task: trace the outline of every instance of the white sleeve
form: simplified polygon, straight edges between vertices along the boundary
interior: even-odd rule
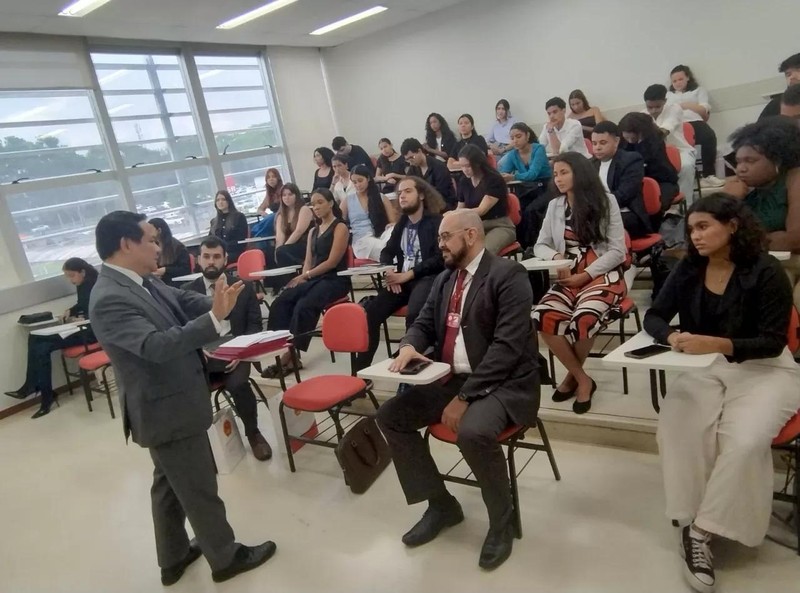
[[[547,133],[547,128],[548,128],[547,124],[545,124],[542,129],[541,133],[539,137],[539,142],[543,147],[547,148],[549,144],[549,137]]]
[[[565,135],[561,142],[561,147],[560,152],[563,153],[572,151],[576,152],[583,153],[582,147],[584,147],[584,139],[582,127],[578,121],[573,119],[568,121],[575,122],[576,125],[569,125]]]
[[[669,131],[670,134],[676,133],[682,126],[682,110],[679,105],[669,104],[664,107],[664,114],[665,116],[661,122],[656,125],[661,128]]]
[[[711,111],[709,97],[707,91],[702,87],[698,87],[696,90],[697,99],[697,103],[706,109],[709,114]]]

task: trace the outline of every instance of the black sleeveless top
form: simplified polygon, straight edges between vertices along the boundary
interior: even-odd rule
[[[311,243],[312,267],[315,267],[327,260],[330,255],[333,246],[334,238],[334,231],[338,224],[345,224],[343,221],[337,218],[332,223],[320,236],[319,233],[319,227],[315,226],[311,233],[310,239]],[[338,272],[347,269],[347,258],[345,252],[335,268],[318,277],[337,277]]]
[[[586,116],[588,117],[578,119],[581,125],[593,128],[596,126],[596,118],[593,116]],[[591,140],[592,132],[590,131],[583,130],[583,134],[585,138]]]
[[[313,184],[312,191],[319,188],[330,189],[333,180],[334,172],[332,168],[327,176],[319,176],[319,169],[316,170],[314,174],[314,180]]]

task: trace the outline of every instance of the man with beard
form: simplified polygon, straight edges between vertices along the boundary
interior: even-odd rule
[[[397,264],[397,270],[387,273],[385,278],[386,288],[381,289],[375,297],[365,303],[369,333],[369,350],[356,355],[355,370],[360,370],[371,365],[380,340],[380,326],[398,309],[407,306],[406,328],[411,326],[425,303],[435,278],[445,268],[438,244],[437,233],[442,218],[441,213],[445,206],[443,198],[430,184],[418,177],[405,177],[397,186],[397,199],[403,214],[395,225],[385,248],[381,251],[380,263],[390,265]]]
[[[258,429],[256,398],[249,381],[251,363],[235,361],[229,362],[212,358],[206,351],[207,369],[212,384],[222,381],[226,390],[231,394],[239,416],[245,426],[245,433],[254,456],[261,461],[270,459],[272,455],[271,447]],[[227,256],[223,242],[215,237],[207,237],[201,244],[198,262],[203,275],[187,285],[184,288],[213,297],[215,284],[217,280],[223,273],[227,264]],[[258,298],[255,291],[250,283],[245,282],[244,287],[236,303],[227,320],[230,325],[230,335],[237,336],[257,333],[263,330],[262,321]]]
[[[401,540],[408,546],[418,546],[433,540],[442,529],[461,523],[464,514],[457,500],[448,492],[419,429],[441,422],[457,434],[457,444],[480,486],[491,524],[480,554],[479,567],[494,570],[510,556],[515,533],[512,501],[506,464],[497,437],[511,425],[535,425],[539,404],[539,377],[536,336],[531,320],[532,293],[525,269],[518,263],[486,252],[482,221],[474,211],[461,209],[445,214],[439,228],[438,241],[447,269],[436,277],[425,306],[402,340],[397,357],[389,369],[398,372],[414,360],[437,360],[450,364],[453,372],[439,382],[413,387],[398,394],[380,408],[376,417],[391,449],[397,473],[408,503],[429,502],[423,517]]]

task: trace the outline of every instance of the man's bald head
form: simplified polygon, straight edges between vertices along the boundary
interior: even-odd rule
[[[457,209],[445,213],[440,227],[440,233],[442,229],[474,229],[481,240],[485,239],[485,235],[481,218],[473,209]]]
[[[470,209],[458,209],[444,214],[439,230],[439,244],[446,266],[451,269],[464,269],[485,247],[485,235],[482,221],[477,213]]]

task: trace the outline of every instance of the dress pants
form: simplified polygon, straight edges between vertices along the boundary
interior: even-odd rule
[[[668,518],[687,524],[693,520],[702,529],[749,546],[759,546],[767,531],[772,507],[773,467],[770,442],[800,407],[800,371],[786,348],[779,357],[730,363],[723,359],[708,368],[680,375],[672,385],[661,407],[657,435],[662,464]]]
[[[246,437],[250,437],[259,432],[257,418],[257,400],[249,381],[251,364],[247,362],[240,362],[232,372],[226,374],[225,369],[227,361],[212,358],[207,361],[210,382],[214,383],[220,381],[224,382],[225,389],[230,393],[239,416],[244,425]]]
[[[315,329],[323,310],[337,300],[348,295],[350,283],[348,278],[336,276],[335,271],[327,275],[304,282],[292,288],[284,290],[272,303],[268,323],[268,330],[289,330],[295,336],[294,343],[295,347],[302,351],[307,351],[312,337],[307,334]]]
[[[410,327],[425,304],[436,276],[428,276],[402,284],[402,292],[398,294],[386,289],[381,289],[376,296],[364,305],[367,315],[369,338],[369,348],[367,352],[356,354],[355,368],[357,372],[371,365],[375,354],[379,346],[381,325],[398,309],[404,306],[408,307],[406,318],[406,328]]]
[[[301,265],[304,263],[307,247],[306,241],[300,241],[295,243],[282,245],[275,249],[275,255],[276,267],[284,267],[292,265]]]
[[[25,385],[29,387],[40,391],[42,399],[41,404],[43,408],[51,405],[54,398],[52,383],[52,353],[61,349],[82,344],[94,342],[94,336],[90,333],[82,331],[63,338],[58,335],[45,336],[29,335],[28,340],[28,353]]]
[[[636,213],[629,211],[620,212],[624,228],[628,233],[631,239],[635,239],[643,237],[650,233],[650,229],[641,219]]]
[[[203,433],[191,437],[166,443],[149,449],[155,467],[151,497],[158,562],[161,568],[171,567],[181,561],[188,553],[189,539],[185,527],[185,519],[189,520],[200,547],[213,571],[217,571],[229,566],[233,560],[236,548],[233,531],[227,520],[225,507],[218,495],[214,463],[207,435]]]
[[[458,392],[466,379],[467,375],[455,375],[445,386],[439,382],[413,387],[399,394],[382,405],[377,414],[377,421],[390,446],[396,471],[408,504],[418,503],[444,494],[446,489],[430,451],[419,429],[440,422],[443,410]],[[479,484],[488,513],[491,528],[503,528],[511,519],[513,510],[508,472],[501,446],[497,442],[497,437],[511,422],[501,402],[490,395],[471,403],[461,420],[458,433],[457,445]]]
[[[702,176],[707,177],[715,174],[716,169],[717,149],[717,138],[713,129],[704,121],[693,121],[689,124],[693,127],[695,134],[695,144],[701,147],[702,171]]]
[[[488,252],[496,255],[504,248],[512,244],[516,241],[516,228],[508,216],[505,216],[493,219],[483,219],[483,225],[485,236],[485,247]]]

